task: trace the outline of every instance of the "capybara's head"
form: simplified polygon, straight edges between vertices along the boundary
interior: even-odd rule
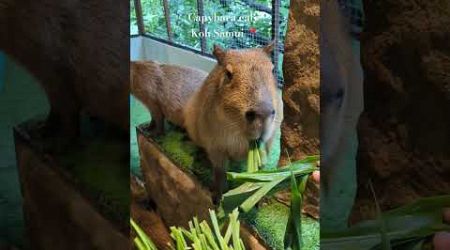
[[[355,126],[362,108],[362,70],[358,59],[359,55],[355,54],[352,49],[352,41],[350,35],[350,22],[342,14],[339,5],[336,1],[323,1],[321,4],[321,13],[322,19],[321,26],[322,36],[320,36],[320,58],[321,68],[320,72],[321,86],[321,105],[320,109],[321,113],[320,130],[321,160],[322,170],[329,165],[333,165],[330,161],[342,154],[343,147],[348,139],[348,131],[352,130]]]
[[[226,123],[223,128],[232,132],[236,132],[235,136],[243,136],[250,140],[260,140],[264,142],[268,140],[272,135],[275,128],[274,123],[277,112],[282,112],[277,109],[277,100],[276,81],[273,72],[273,65],[271,61],[270,55],[273,49],[273,43],[265,47],[261,48],[238,50],[224,50],[215,44],[213,53],[218,62],[218,66],[217,71],[219,75],[219,79],[217,89],[221,94],[216,95],[220,104],[218,108],[218,114]]]

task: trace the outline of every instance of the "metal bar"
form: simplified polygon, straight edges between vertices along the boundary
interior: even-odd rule
[[[201,47],[201,51],[202,53],[206,53],[206,36],[205,31],[206,31],[204,23],[201,21],[201,17],[199,23],[199,28],[201,36],[200,37]],[[197,4],[198,16],[200,17],[204,16],[204,5],[203,0],[197,0]]]
[[[242,0],[239,2],[241,2],[250,7],[250,8],[254,8],[256,10],[267,13],[267,14],[271,14],[272,12],[272,10],[265,5],[263,4],[261,4],[251,0]]]
[[[166,26],[167,36],[169,41],[172,41],[173,39],[171,27],[170,9],[168,2],[168,0],[163,0],[164,15],[165,15]]]
[[[279,73],[278,66],[279,50],[278,48],[280,31],[280,0],[272,0],[272,40],[274,44],[273,57],[272,57],[274,64],[274,72],[277,77],[278,77]]]
[[[143,19],[142,8],[141,1],[139,0],[134,0],[135,9],[136,15],[137,20],[138,30],[139,35],[141,35],[145,34],[145,28]]]
[[[210,58],[215,59],[215,57],[211,54],[207,53],[203,53],[200,51],[184,45],[168,41],[168,40],[153,36],[154,35],[148,34],[144,34],[143,36],[156,41],[162,43],[178,48],[190,51],[197,54]]]

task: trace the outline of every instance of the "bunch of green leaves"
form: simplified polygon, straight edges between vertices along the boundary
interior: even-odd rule
[[[134,231],[135,231],[137,235],[133,240],[134,243],[138,250],[157,250],[157,248],[155,245],[143,230],[135,223],[133,219],[130,218],[130,223]]]
[[[301,216],[301,209],[303,201],[303,195],[306,185],[308,179],[308,175],[303,175],[300,179],[300,183],[301,184],[297,185],[297,181],[293,173],[291,171],[291,201],[290,212],[286,230],[284,240],[284,249],[300,250],[302,245],[302,239]]]
[[[389,248],[397,250],[416,249],[423,249],[428,238],[438,231],[450,231],[450,226],[444,223],[442,217],[442,212],[445,207],[450,207],[450,195],[440,196],[425,198],[419,200],[411,204],[382,213],[377,219],[365,221],[356,224],[345,231],[335,232],[321,232],[321,249],[349,249],[347,250],[385,249]],[[389,241],[388,245],[385,240]]]
[[[205,27],[210,31],[239,31],[246,30],[251,27],[255,28],[260,36],[270,39],[271,35],[271,24],[272,18],[270,14],[253,9],[244,1],[229,1],[225,2],[217,1],[204,1],[204,15],[207,16],[219,15],[217,16],[234,15],[236,18],[254,15],[255,19],[249,22],[245,20],[241,21],[237,20],[233,22],[206,22]],[[200,50],[200,39],[191,35],[191,29],[198,31],[199,27],[198,22],[189,20],[188,15],[198,16],[197,1],[193,0],[174,0],[169,2],[172,34],[174,37],[175,42],[195,48]],[[167,39],[166,25],[162,1],[158,0],[140,0],[142,6],[143,16],[146,32],[158,37]],[[223,37],[213,36],[207,38],[208,51],[211,51],[213,44],[218,43],[226,47],[230,47],[230,45],[236,45],[236,39],[228,39]],[[283,37],[288,15],[289,1],[282,0],[279,13],[281,22],[280,32],[280,36]],[[137,33],[137,20],[135,10],[134,1],[130,1],[130,31],[133,35]],[[239,45],[246,47],[253,47],[257,45],[255,39],[250,36],[246,36],[243,38],[239,38]],[[267,6],[271,6],[271,1],[257,1]]]
[[[263,144],[256,141],[252,141],[251,143],[250,141],[250,146],[248,154],[247,163],[247,172],[252,173],[258,171],[261,167],[265,165],[267,161],[267,155]]]
[[[150,33],[155,36],[162,38],[167,39],[166,23],[164,15],[164,10],[163,6],[162,1],[158,0],[141,0],[143,20],[146,32]]]
[[[316,163],[320,157],[317,156],[311,156],[304,159],[292,163],[287,166],[273,170],[261,170],[251,173],[241,173],[227,172],[227,178],[231,183],[238,184],[239,186],[229,191],[223,195],[223,207],[226,211],[230,211],[238,207],[244,212],[248,212],[264,197],[271,194],[286,188],[290,187],[290,178],[292,174],[298,179],[308,175],[318,169]]]
[[[172,249],[181,250],[189,249],[200,250],[244,250],[245,247],[241,238],[240,237],[240,223],[238,219],[239,214],[236,208],[232,213],[229,214],[229,220],[227,228],[224,235],[222,235],[217,216],[214,210],[210,210],[210,217],[212,224],[212,230],[209,224],[205,220],[199,223],[197,218],[195,217],[189,223],[189,230],[178,227],[171,227],[171,236],[175,243],[175,247]]]

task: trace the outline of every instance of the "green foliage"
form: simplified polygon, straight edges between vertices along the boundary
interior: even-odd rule
[[[166,131],[165,135],[158,138],[156,138],[156,142],[160,145],[164,153],[179,166],[186,172],[196,176],[201,183],[206,186],[210,186],[211,182],[211,173],[212,171],[207,157],[203,151],[193,144],[185,133],[178,131],[174,129],[171,129]]]
[[[184,169],[191,169],[193,165],[194,161],[194,156],[197,151],[197,149],[194,145],[187,143],[183,141],[185,134],[180,132],[172,131],[159,140],[161,146],[165,151],[169,153],[171,158],[176,162]]]
[[[133,0],[130,0],[130,35],[133,35],[138,34],[137,20],[136,16],[136,12]]]
[[[442,213],[443,209],[450,206],[450,195],[432,197],[424,198],[413,203],[390,211],[385,212],[378,218],[382,217],[386,227],[383,229],[379,219],[364,221],[352,226],[347,230],[339,232],[322,233],[321,238],[321,249],[347,249],[352,250],[375,249],[382,249],[386,245],[383,238],[388,238],[393,250],[420,249],[425,240],[437,232],[442,231],[450,231],[450,226],[442,222]],[[385,237],[379,235],[381,230],[384,230]]]
[[[244,221],[252,227],[270,248],[268,249],[281,250],[285,250],[284,245],[284,239],[290,213],[290,207],[279,202],[274,199],[270,199],[258,207],[258,209],[254,208],[249,213],[241,214],[241,220]],[[303,244],[302,249],[309,250],[316,250],[320,249],[320,226],[318,221],[307,216],[302,216],[301,220],[302,236],[302,242]]]
[[[267,154],[263,143],[258,143],[257,141],[254,141],[250,142],[250,148],[248,153],[247,164],[247,172],[251,173],[257,171],[264,166],[267,162]]]
[[[228,211],[237,207],[242,211],[246,213],[253,211],[256,204],[262,199],[275,192],[291,186],[291,206],[288,219],[284,225],[285,230],[283,240],[277,245],[285,249],[299,249],[303,246],[301,209],[303,199],[302,196],[305,189],[308,176],[318,168],[315,165],[320,156],[311,156],[299,161],[294,162],[283,168],[272,170],[263,170],[255,172],[254,163],[260,160],[253,160],[255,152],[258,152],[258,146],[254,146],[249,153],[249,168],[251,171],[244,173],[238,173],[228,172],[228,180],[235,183],[241,183],[241,185],[225,193],[223,197],[223,208]],[[297,185],[297,179],[300,179],[300,185]]]
[[[271,37],[272,18],[271,14],[251,8],[242,1],[228,1],[224,4],[217,0],[204,0],[204,16],[212,17],[215,16],[233,16],[237,18],[244,17],[243,19],[231,21],[214,21],[205,23],[205,28],[210,31],[216,31],[220,32],[247,31],[251,28],[255,28],[258,35],[270,41]],[[174,40],[177,43],[200,49],[200,38],[192,35],[192,30],[199,31],[199,22],[188,17],[198,17],[197,0],[170,0],[169,3],[171,27]],[[141,0],[143,12],[143,16],[146,32],[158,37],[167,39],[166,23],[164,17],[164,12],[163,5],[161,0]],[[211,51],[214,43],[218,44],[224,47],[235,47],[239,48],[254,47],[259,44],[252,35],[248,33],[243,37],[236,38],[212,36],[207,38],[207,51]],[[284,42],[284,35],[288,17],[289,1],[283,0],[280,7],[280,40]],[[130,31],[133,35],[137,33],[137,20],[133,0],[130,0]],[[272,5],[271,0],[259,0],[258,3],[270,9]],[[250,16],[254,17],[249,20],[245,18]]]
[[[204,0],[204,17],[225,16],[235,17],[235,20],[218,20],[205,22],[205,29],[210,32],[210,36],[206,37],[206,53],[212,54],[213,45],[217,44],[225,48],[251,48],[260,46],[265,44],[272,40],[272,14],[252,8],[243,1]],[[198,21],[192,18],[198,17],[197,0],[169,0],[170,26],[173,42],[183,45],[188,46],[200,51],[201,49],[201,38],[193,33],[198,34],[200,25]],[[154,36],[164,39],[168,39],[163,5],[161,0],[140,0],[142,6],[145,31]],[[278,36],[280,43],[284,43],[289,11],[289,0],[281,0],[279,15],[280,25]],[[133,0],[130,0],[130,34],[137,34],[137,20]],[[278,77],[282,78],[282,69],[283,51],[279,55],[278,61],[275,63],[278,73]],[[244,32],[243,36],[231,36],[217,35],[213,32]],[[272,8],[272,0],[259,0],[253,1],[270,9]],[[256,33],[249,32],[254,29]]]
[[[235,184],[240,184],[240,186],[229,191],[223,195],[223,206],[225,210],[231,210],[238,207],[243,211],[246,212],[250,211],[263,197],[280,190],[289,187],[291,172],[296,178],[300,178],[311,173],[318,169],[315,165],[318,159],[318,156],[312,156],[305,159],[291,163],[289,166],[273,170],[262,170],[251,173],[241,173],[227,172],[228,181],[229,181]]]
[[[305,190],[308,177],[308,175],[301,176],[300,184],[298,187],[296,179],[292,171],[291,173],[291,195],[290,212],[285,234],[284,241],[284,248],[287,249],[298,250],[302,249],[302,238],[301,215],[301,210],[303,202],[303,194]]]
[[[132,229],[136,232],[137,236],[137,237],[134,238],[133,241],[138,250],[157,250],[157,248],[152,241],[140,227],[130,218],[130,223],[132,227]]]
[[[199,223],[197,218],[195,216],[189,223],[189,229],[186,229],[178,227],[171,227],[171,236],[176,246],[172,249],[183,250],[187,249],[202,250],[245,250],[245,247],[241,238],[240,237],[240,223],[238,219],[239,214],[237,210],[235,210],[229,214],[229,220],[227,228],[223,231],[219,224],[218,219],[214,210],[210,210],[210,218],[212,225],[212,230],[209,222],[203,221]],[[221,233],[225,231],[225,235]]]

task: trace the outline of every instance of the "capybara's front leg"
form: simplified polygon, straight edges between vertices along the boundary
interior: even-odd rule
[[[151,114],[151,119],[150,128],[152,133],[156,136],[162,135],[164,132],[164,116],[162,111],[158,103],[151,101],[150,100],[147,104],[150,110],[149,110]]]
[[[228,165],[229,160],[227,158],[225,153],[218,151],[213,151],[209,153],[208,152],[209,158],[213,166],[213,181],[212,186],[213,200],[214,204],[219,204],[221,200],[223,192],[227,187],[226,176],[226,172]]]
[[[52,84],[45,83],[42,84],[47,96],[50,106],[50,111],[45,123],[40,133],[44,140],[44,147],[48,150],[61,152],[76,141],[80,134],[80,106],[76,97],[73,89],[70,84],[65,85],[63,84]]]

